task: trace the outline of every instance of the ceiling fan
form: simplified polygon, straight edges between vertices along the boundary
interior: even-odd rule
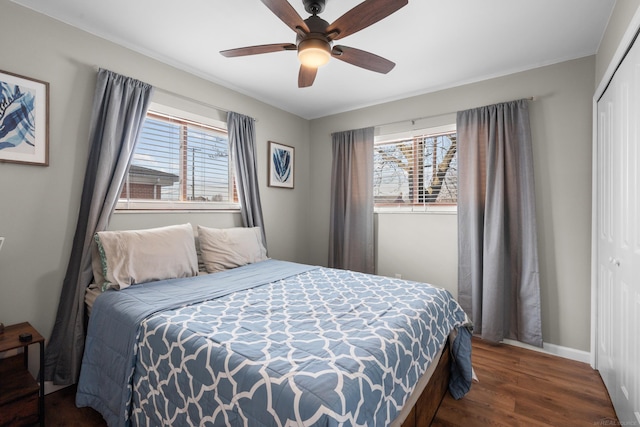
[[[333,45],[333,40],[338,40],[361,30],[385,18],[408,4],[408,0],[366,0],[344,14],[331,24],[317,16],[324,10],[326,0],[303,0],[305,10],[312,15],[304,21],[287,0],[261,0],[269,9],[297,34],[296,43],[284,43],[259,45],[226,50],[219,52],[226,57],[235,57],[283,51],[297,51],[301,65],[298,78],[298,87],[308,87],[313,84],[319,67],[327,63],[332,57],[362,68],[385,74],[394,69],[395,63],[379,56],[362,50],[341,45]]]

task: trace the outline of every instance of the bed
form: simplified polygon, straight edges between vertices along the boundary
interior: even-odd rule
[[[466,314],[446,290],[410,281],[268,259],[261,259],[232,268],[225,268],[212,274],[157,280],[102,292],[92,304],[76,401],[78,406],[89,406],[100,412],[110,426],[133,425],[205,425],[260,426],[315,425],[319,426],[408,425],[429,423],[446,387],[457,399],[467,392],[471,383],[470,336]]]

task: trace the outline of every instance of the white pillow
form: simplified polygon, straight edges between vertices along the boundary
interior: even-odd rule
[[[102,264],[102,260],[99,249],[98,245],[97,240],[94,235],[94,238],[91,243],[91,248],[92,268],[94,279],[92,283],[94,283],[102,289],[105,282],[104,271]]]
[[[143,230],[113,231],[104,231],[96,233],[96,240],[101,259],[105,281],[102,286],[103,290],[109,287],[123,289],[131,285],[165,279],[194,276],[198,274],[198,265],[194,239],[193,228],[191,224],[184,224]]]
[[[261,261],[268,259],[265,248],[263,244],[261,230],[259,227],[247,228],[240,228],[218,229],[205,227],[198,225],[198,232],[200,247],[205,267],[209,273],[213,273]]]

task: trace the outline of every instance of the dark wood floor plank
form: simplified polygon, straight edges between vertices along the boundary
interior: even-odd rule
[[[613,421],[617,419],[608,395],[599,374],[586,364],[518,347],[493,344],[474,338],[473,343],[473,366],[479,380],[462,400],[456,401],[447,394],[434,420],[433,426],[450,426],[459,425],[482,426],[486,425],[495,426],[509,425],[514,426],[593,426],[605,420]],[[493,402],[504,398],[502,403]]]
[[[476,383],[473,388],[473,392],[470,392],[464,399],[479,405],[483,405],[490,408],[507,412],[515,412],[516,401],[515,397],[510,393],[501,390],[492,386],[487,386],[483,383]]]
[[[513,346],[493,344],[473,338],[473,365],[480,382],[474,383],[470,392],[462,400],[455,400],[447,393],[437,413],[432,425],[440,427],[481,426],[506,427],[522,426],[531,427],[554,426],[570,426],[617,425],[617,419],[607,392],[598,373],[585,364]],[[46,422],[49,427],[68,426],[89,426],[102,427],[107,426],[100,414],[89,408],[75,408],[75,387],[70,387],[46,396]]]
[[[100,414],[91,408],[77,408],[75,405],[75,398],[76,386],[74,385],[52,393],[46,396],[45,401],[46,406],[45,410],[46,422],[47,427],[107,427],[106,423]]]
[[[536,376],[520,375],[518,381],[518,387],[534,391],[545,390],[545,394],[554,398],[558,398],[566,404],[574,403],[588,408],[592,406],[605,406],[611,403],[608,395],[604,389],[604,385],[601,382],[595,385],[583,385],[577,378],[570,376],[563,379],[559,377],[541,378]],[[565,379],[570,377],[571,381]]]
[[[431,426],[443,427],[448,426],[474,426],[513,427],[518,426],[537,427],[548,426],[547,424],[539,423],[531,418],[522,416],[512,411],[506,411],[486,406],[464,399],[456,401],[449,396],[444,399],[438,412]]]

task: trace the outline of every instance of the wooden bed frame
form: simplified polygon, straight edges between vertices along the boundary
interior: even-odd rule
[[[429,427],[448,389],[450,374],[451,357],[448,342],[447,342],[434,372],[427,385],[402,425],[402,427]]]

